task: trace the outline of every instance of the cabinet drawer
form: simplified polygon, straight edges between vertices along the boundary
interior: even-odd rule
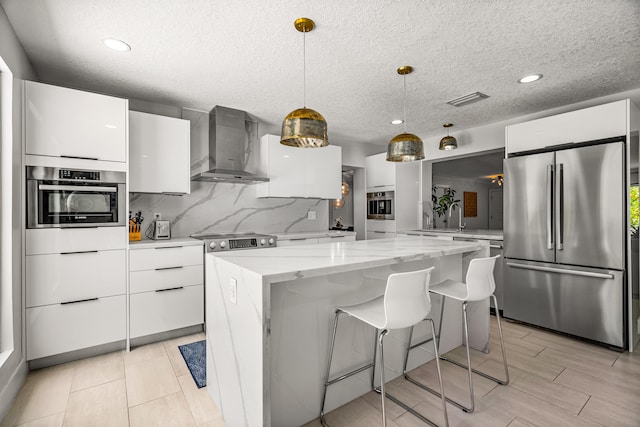
[[[74,304],[60,304],[26,309],[27,334],[27,359],[30,360],[126,339],[126,297],[122,295]]]
[[[26,229],[26,254],[28,255],[99,250],[126,249],[128,236],[127,231],[127,227],[99,227],[95,228],[65,228],[31,229]]]
[[[377,239],[392,238],[396,237],[396,233],[395,232],[375,231],[367,231],[367,238],[368,240]]]
[[[153,270],[157,268],[176,267],[180,266],[199,265],[203,265],[203,251],[202,246],[172,246],[170,247],[159,247],[155,248],[131,250],[129,255],[130,263],[130,271]]]
[[[79,300],[91,298],[125,294],[126,290],[126,250],[115,250],[83,253],[35,255],[26,256],[26,306],[31,307]]]
[[[199,265],[185,266],[165,269],[134,271],[130,272],[130,293],[136,293],[160,290],[174,287],[199,285],[203,285],[203,266]]]
[[[366,224],[367,226],[367,231],[377,231],[394,232],[395,234],[396,228],[396,220],[367,220]]]
[[[340,242],[355,241],[355,236],[351,235],[337,235],[335,236],[334,236],[318,238],[318,243],[329,243]]]
[[[282,247],[287,246],[308,245],[317,244],[318,242],[318,238],[296,238],[294,239],[282,240],[278,240],[277,245],[277,246]]]
[[[130,337],[134,338],[204,323],[204,285],[200,285],[159,292],[147,292],[130,295]]]

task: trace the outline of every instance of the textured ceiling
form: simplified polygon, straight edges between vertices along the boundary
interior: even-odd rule
[[[262,131],[278,132],[281,121],[288,112],[302,106],[302,34],[293,29],[293,20],[304,15],[316,21],[316,29],[307,35],[307,106],[321,112],[328,121],[330,139],[339,142],[357,141],[384,144],[403,127],[390,125],[390,119],[402,117],[402,78],[395,73],[399,65],[412,65],[416,71],[407,77],[407,130],[424,138],[443,134],[442,123],[453,122],[455,131],[640,87],[640,0],[516,0],[471,1],[467,0],[381,0],[323,1],[245,0],[241,2],[205,0],[0,0],[40,79],[44,82],[177,106],[209,110],[216,104],[245,110],[262,120]],[[489,99],[458,108],[447,105],[446,101],[475,91],[490,95]],[[123,39],[132,46],[132,52],[120,53],[107,49],[100,41],[108,37]],[[529,73],[544,73],[543,80],[526,86],[515,81]]]

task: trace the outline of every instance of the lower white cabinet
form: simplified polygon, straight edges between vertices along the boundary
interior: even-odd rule
[[[396,237],[396,233],[394,232],[378,231],[367,231],[367,240],[377,239],[392,238]]]
[[[355,235],[333,235],[335,236],[323,237],[318,238],[318,243],[329,243],[342,242],[355,241]]]
[[[175,241],[161,242],[147,242],[130,245],[129,262],[130,295],[129,300],[129,335],[132,339],[196,325],[204,324],[204,279],[202,242],[191,239],[176,239]]]
[[[126,339],[126,227],[100,227],[95,228],[72,228],[32,229],[26,230],[25,261],[25,302],[27,349],[27,361],[119,341]]]
[[[205,287],[201,284],[194,286],[181,286],[130,295],[130,337],[135,338],[204,323],[204,305],[203,300]]]
[[[295,238],[291,239],[280,239],[276,242],[278,247],[292,246],[305,245],[314,244],[318,244],[318,238]]]
[[[295,237],[293,238],[279,237],[277,244],[280,247],[303,245],[309,245],[323,243],[331,243],[340,242],[355,241],[355,235],[333,235],[329,234],[324,236],[314,237]],[[319,233],[310,233],[316,236]]]
[[[31,360],[126,339],[126,322],[125,295],[114,296],[70,303],[63,303],[26,308],[27,338],[27,359]]]

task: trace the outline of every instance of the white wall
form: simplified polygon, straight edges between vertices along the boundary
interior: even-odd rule
[[[11,230],[9,235],[2,231],[2,240],[11,239],[11,263],[2,263],[2,279],[11,278],[10,295],[3,293],[2,298],[9,296],[12,304],[13,336],[12,342],[2,342],[0,350],[0,418],[4,417],[8,411],[19,389],[26,378],[27,370],[24,354],[22,319],[22,276],[21,272],[22,246],[22,209],[21,182],[22,172],[21,165],[22,161],[21,140],[21,85],[18,79],[37,80],[37,76],[14,32],[2,7],[0,7],[0,56],[13,74],[12,133],[10,141],[2,140],[2,144],[11,143],[12,181],[11,186],[12,190],[10,210],[3,202],[1,215],[11,215]],[[5,276],[8,268],[11,276]],[[6,283],[1,283],[4,290]],[[6,307],[3,303],[3,312]],[[7,163],[3,160],[3,165]]]

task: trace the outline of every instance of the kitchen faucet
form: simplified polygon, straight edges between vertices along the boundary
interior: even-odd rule
[[[458,231],[462,231],[465,227],[466,223],[464,226],[462,223],[462,210],[457,202],[455,202],[450,205],[448,215],[448,216],[451,221],[452,214],[452,210],[456,205],[458,208],[459,212],[458,217],[459,215],[459,224]]]

